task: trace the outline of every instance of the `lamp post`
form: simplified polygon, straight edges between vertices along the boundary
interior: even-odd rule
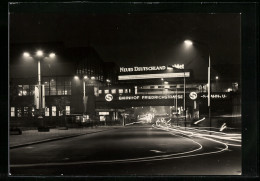
[[[208,44],[207,44],[200,42],[196,42],[198,41],[194,42],[194,43],[205,46],[207,48],[208,54],[208,113],[209,117],[210,129],[210,135],[211,133],[211,66],[210,51]],[[187,47],[189,47],[189,46],[193,45],[193,42],[189,40],[185,40],[184,42]]]
[[[24,52],[23,55],[24,58],[36,58],[37,60],[38,74],[37,72],[38,86],[38,100],[39,100],[36,106],[39,109],[40,113],[45,106],[45,102],[44,97],[45,97],[43,88],[44,88],[41,83],[41,62],[43,59],[48,57],[52,59],[56,56],[55,53],[50,53],[49,56],[44,56],[44,52],[42,50],[38,50],[35,55],[35,56],[32,57],[29,52]],[[37,118],[42,118],[42,117],[41,113],[40,116]]]

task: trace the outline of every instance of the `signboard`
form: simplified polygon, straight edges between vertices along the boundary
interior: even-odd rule
[[[225,93],[213,93],[210,95],[211,99],[225,99],[229,98],[229,94]],[[203,94],[199,96],[203,99],[204,99],[208,98],[208,95],[207,94]]]
[[[176,96],[178,100],[182,100],[184,99],[184,95],[180,93],[181,94],[175,95],[177,94],[158,95],[152,95],[154,94],[148,95],[134,95],[118,96],[114,97],[110,94],[107,94],[105,98],[107,102],[108,101],[116,100],[120,101],[137,100],[176,100]],[[200,93],[193,92],[185,94],[187,95],[185,96],[188,97],[192,100],[202,99],[207,99],[207,93]],[[230,95],[229,93],[212,93],[211,95],[211,99],[216,100],[227,99],[231,96]],[[109,110],[103,110],[105,111],[100,110],[102,112],[107,111]],[[110,97],[111,96],[113,97]]]
[[[174,73],[167,73],[151,74],[146,74],[130,75],[120,75],[118,76],[118,80],[129,80],[146,79],[153,79],[170,78],[181,78],[186,77],[186,78],[190,77],[190,72],[176,72]]]
[[[109,102],[113,100],[113,95],[112,94],[108,94],[105,96],[105,100]]]
[[[190,92],[189,97],[191,98],[189,99],[195,100],[197,97],[197,93],[195,92]]]
[[[109,115],[109,112],[99,112],[99,115]]]
[[[120,72],[140,72],[149,71],[153,71],[166,70],[167,68],[167,66],[154,66],[144,67],[140,67],[134,66],[136,67],[120,67]]]
[[[167,66],[163,65],[164,66],[146,66],[140,67],[136,66],[132,67],[120,67],[119,72],[139,72],[154,71],[162,71],[167,69]],[[175,64],[171,65],[171,67],[179,69],[184,69],[184,64]]]
[[[120,96],[119,95],[118,100],[161,100],[166,99],[164,100],[171,99],[176,99],[176,95],[175,94],[173,95],[142,95],[126,96]],[[178,96],[177,94],[177,99],[183,99],[183,95],[179,94]]]

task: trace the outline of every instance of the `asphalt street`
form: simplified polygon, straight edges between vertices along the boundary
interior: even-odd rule
[[[174,129],[169,130],[158,127],[154,127],[151,125],[140,125],[138,124],[96,133],[62,140],[38,144],[12,149],[10,151],[10,175],[47,175],[70,176],[108,176],[131,175],[241,175],[241,147],[230,144],[222,140],[222,136],[218,137],[211,137],[198,135],[192,136]]]

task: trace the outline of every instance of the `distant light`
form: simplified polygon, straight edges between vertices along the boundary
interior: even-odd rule
[[[92,76],[91,79],[94,80],[95,80],[95,77]]]
[[[50,53],[49,57],[52,58],[54,58],[56,56],[55,53]]]
[[[215,77],[217,81],[219,78],[218,76]]]
[[[165,79],[161,78],[162,81]]]
[[[232,90],[233,89],[229,88],[228,87],[227,92],[231,92]]]
[[[28,52],[24,52],[23,55],[23,56],[27,58],[28,57],[30,57],[30,54]]]
[[[187,47],[191,46],[193,43],[193,42],[189,40],[185,40],[184,42]]]
[[[84,76],[84,79],[88,79],[88,76]]]
[[[108,80],[107,78],[106,82],[110,82],[109,78]]]
[[[168,84],[167,80],[166,82],[165,80],[164,84]]]
[[[74,79],[77,80],[80,78],[78,76],[74,76]]]
[[[36,52],[36,55],[40,57],[43,56],[43,51],[39,50]]]

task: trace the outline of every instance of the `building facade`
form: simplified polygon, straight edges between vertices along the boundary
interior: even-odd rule
[[[208,111],[207,102],[207,80],[198,80],[193,76],[194,70],[185,68],[183,64],[151,66],[143,67],[134,66],[132,67],[120,67],[112,62],[104,62],[93,47],[66,48],[62,46],[54,46],[59,47],[57,51],[55,60],[51,61],[45,60],[46,56],[41,61],[41,84],[44,85],[45,99],[45,103],[43,113],[43,119],[47,125],[54,126],[59,125],[66,116],[71,116],[80,117],[80,122],[85,122],[92,121],[104,123],[113,122],[121,123],[127,120],[137,120],[144,115],[152,115],[153,117],[164,114],[170,118],[177,115],[182,116],[189,116],[190,119],[195,120],[199,119],[201,115],[207,115]],[[11,53],[15,52],[16,56],[10,56],[9,82],[10,98],[10,120],[11,126],[30,126],[34,127],[39,125],[38,113],[35,104],[35,86],[38,82],[37,75],[37,62],[34,56],[31,57],[31,62],[26,62],[22,56],[23,50],[11,45]],[[212,76],[211,91],[211,107],[213,115],[226,114],[241,114],[240,106],[240,90],[238,81],[230,81],[224,82]],[[27,51],[34,52],[34,49],[27,46]]]

